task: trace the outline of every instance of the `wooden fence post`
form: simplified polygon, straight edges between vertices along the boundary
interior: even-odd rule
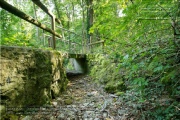
[[[55,16],[53,14],[51,17],[51,26],[53,31],[55,31]],[[55,49],[56,49],[56,43],[55,36],[56,35],[52,34],[52,48]]]

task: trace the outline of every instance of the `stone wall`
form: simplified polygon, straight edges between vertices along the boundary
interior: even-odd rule
[[[11,107],[18,107],[20,108],[25,107],[38,106],[49,103],[51,99],[56,98],[62,91],[66,89],[67,83],[68,81],[66,77],[65,71],[62,64],[63,64],[63,59],[60,53],[56,51],[47,51],[38,49],[34,49],[18,47],[13,47],[1,46],[0,65],[0,77],[1,75],[0,83],[0,87],[1,105],[0,114],[4,114],[5,110],[2,108]]]

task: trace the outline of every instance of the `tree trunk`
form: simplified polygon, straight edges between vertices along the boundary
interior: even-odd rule
[[[34,16],[36,20],[38,20],[37,18],[36,7],[35,9],[35,4],[33,3]],[[36,29],[36,38],[39,39],[39,30],[37,26]]]
[[[64,28],[63,27],[61,20],[60,21],[61,16],[58,8],[59,8],[57,1],[58,0],[54,0],[55,8],[56,9],[58,18],[60,22],[59,25],[60,23],[60,27]],[[65,40],[64,30],[62,29],[61,28],[62,36],[63,40]]]
[[[89,31],[93,24],[93,16],[94,10],[93,12],[92,4],[93,0],[87,0],[87,8],[88,6],[87,13],[87,44],[90,44],[92,40],[92,34],[89,33]],[[91,50],[91,47],[88,48]]]
[[[81,0],[80,7],[81,5],[82,13],[82,54],[84,52],[85,54],[86,50],[85,47],[86,49],[86,40],[85,33],[86,35],[85,30],[85,11],[84,7],[85,9],[84,3],[85,5],[85,1],[83,0]]]

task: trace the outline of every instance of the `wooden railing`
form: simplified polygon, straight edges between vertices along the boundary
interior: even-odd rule
[[[49,28],[45,25],[37,21],[37,20],[30,16],[26,14],[20,10],[6,2],[7,1],[1,0],[0,1],[0,7],[11,13],[20,18],[23,19],[28,22],[33,24],[42,29],[52,34],[53,40],[53,49],[57,48],[56,47],[55,42],[55,36],[60,37],[58,38],[62,38],[62,36],[56,32],[55,31],[55,19],[57,23],[58,21],[57,17],[56,19],[55,16],[51,13],[50,13],[46,7],[38,0],[32,0],[35,4],[41,7],[42,10],[43,8],[43,12],[44,11],[49,15],[51,16],[52,20],[51,19],[52,23],[52,28]]]
[[[47,36],[48,38],[49,46],[55,49],[57,48],[56,44],[57,40],[55,39],[60,39],[60,41],[66,43],[64,44],[68,45],[67,49],[65,51],[69,52],[70,53],[79,53],[83,54],[91,51],[92,46],[101,44],[103,50],[104,46],[104,41],[102,40],[95,42],[91,43],[91,40],[90,43],[87,43],[87,39],[85,40],[84,40],[86,44],[83,44],[83,43],[80,39],[79,41],[81,41],[80,43],[73,41],[69,38],[67,39],[69,40],[64,40],[64,38],[60,34],[56,32],[56,27],[63,30],[68,32],[69,36],[71,35],[69,34],[73,34],[77,36],[82,36],[80,37],[84,38],[84,36],[77,34],[76,33],[61,27],[57,26],[55,23],[61,24],[60,23],[61,21],[57,18],[56,18],[54,14],[49,11],[47,7],[40,2],[40,0],[33,0],[31,1],[43,10],[43,11],[51,17],[51,23],[47,22],[45,22],[49,25],[51,25],[51,28],[48,27],[32,17],[28,15],[22,11],[13,6],[7,2],[3,0],[0,0],[0,7],[7,11],[24,20],[32,24],[33,24],[38,27],[51,34],[51,36],[49,35],[45,35],[45,37]]]

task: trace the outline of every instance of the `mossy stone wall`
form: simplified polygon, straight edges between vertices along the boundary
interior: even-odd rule
[[[49,103],[51,99],[56,98],[62,91],[66,89],[67,84],[68,80],[67,80],[65,71],[63,67],[63,59],[60,52],[54,51],[47,51],[38,49],[34,49],[19,47],[15,47],[1,46],[0,65],[0,77],[1,75],[0,84],[1,106],[1,108],[12,107],[25,107],[38,106]],[[2,113],[2,115],[4,111],[5,110],[1,109],[0,113]]]

